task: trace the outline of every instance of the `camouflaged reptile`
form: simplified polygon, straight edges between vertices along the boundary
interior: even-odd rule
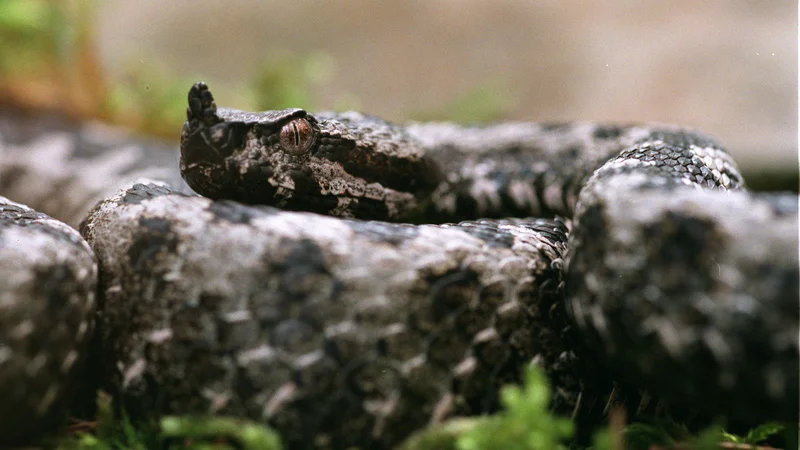
[[[650,417],[668,414],[687,421],[726,416],[734,423],[753,424],[766,420],[797,420],[798,372],[798,249],[797,197],[788,195],[748,193],[733,161],[713,139],[676,127],[583,123],[544,124],[511,122],[475,128],[437,122],[396,125],[355,112],[314,114],[298,109],[253,113],[217,107],[206,85],[200,82],[191,88],[179,159],[171,146],[129,137],[99,125],[76,125],[50,120],[0,116],[0,193],[43,212],[0,198],[0,399],[0,442],[28,442],[59,423],[73,401],[98,387],[111,393],[129,414],[190,413],[238,415],[262,421],[278,429],[288,448],[390,448],[415,430],[449,417],[495,411],[499,385],[518,381],[524,366],[541,366],[554,385],[553,411],[573,417],[585,435],[615,406],[626,407],[630,416]]]

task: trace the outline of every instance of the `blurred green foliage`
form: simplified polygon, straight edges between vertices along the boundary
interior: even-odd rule
[[[96,2],[92,0],[1,0],[0,6],[0,103],[19,108],[53,110],[82,119],[97,118],[155,135],[176,137],[183,121],[188,87],[196,80],[178,77],[165,68],[150,64],[146,66],[131,64],[122,76],[108,81],[94,50],[93,21]],[[320,52],[301,55],[274,52],[238,91],[243,93],[241,108],[259,110],[299,107],[314,110],[317,106],[315,93],[332,78],[336,64],[329,55]],[[509,85],[498,78],[475,86],[438,108],[411,114],[417,120],[450,120],[473,123],[498,120],[506,116],[514,102]],[[358,108],[359,100],[350,93],[334,97],[334,109]]]
[[[312,89],[330,79],[334,69],[334,62],[328,53],[312,53],[304,56],[290,55],[276,55],[269,60],[263,62],[261,68],[253,76],[250,85],[253,101],[252,109],[261,110],[280,109],[294,107],[301,107],[311,110],[315,109]]]
[[[110,85],[103,107],[111,121],[151,134],[175,137],[180,133],[181,127],[186,118],[185,114],[188,88],[195,80],[177,78],[168,74],[166,70],[150,65],[146,67],[135,66],[126,71],[125,76]]]
[[[550,399],[550,388],[545,375],[541,370],[530,368],[526,372],[523,386],[507,386],[501,390],[501,401],[505,409],[492,416],[488,416],[458,438],[457,450],[481,450],[499,448],[510,450],[549,450],[563,447],[564,442],[574,434],[574,426],[569,420],[551,415],[548,410]]]
[[[107,394],[99,393],[97,403],[97,427],[91,432],[82,431],[60,441],[57,445],[57,450],[148,450],[152,449],[239,450],[281,450],[280,438],[277,434],[262,425],[239,419],[224,417],[181,417],[169,416],[161,418],[158,425],[152,422],[134,423],[123,413],[121,418],[115,417],[110,398]]]
[[[500,393],[504,410],[492,415],[452,419],[414,434],[399,446],[399,450],[550,450],[576,448],[570,441],[575,427],[568,419],[552,415],[548,410],[551,391],[546,376],[537,367],[527,369],[523,386],[505,386]],[[153,422],[132,423],[125,415],[115,417],[110,398],[102,392],[98,397],[97,425],[93,432],[81,431],[61,440],[57,446],[58,450],[114,450],[121,449],[144,450],[154,448],[220,450],[281,450],[279,435],[263,425],[241,419],[224,417],[163,417],[157,425]],[[621,428],[612,426],[597,433],[592,450],[628,450],[677,449],[718,450],[721,442],[754,445],[785,430],[778,424],[766,424],[756,428],[743,437],[726,433],[716,425],[694,436],[681,425],[672,423],[647,424],[634,423]],[[787,443],[796,447],[796,429],[793,441],[787,438]]]
[[[63,47],[71,41],[70,22],[65,19],[62,9],[54,7],[51,3],[44,0],[5,0],[0,3],[0,40],[3,44],[0,48],[0,72],[19,71],[25,72],[42,68],[47,63],[47,59],[59,56],[63,51]]]
[[[468,124],[477,124],[498,121],[507,118],[510,112],[516,105],[516,100],[512,89],[507,81],[501,78],[495,78],[476,85],[458,95],[439,107],[428,110],[418,111],[410,114],[415,120],[424,121],[451,121]]]
[[[750,430],[745,436],[738,436],[728,433],[722,431],[722,436],[726,441],[741,444],[754,445],[766,440],[771,436],[783,433],[796,434],[796,430],[791,430],[783,424],[777,423],[766,423]],[[794,436],[794,440],[796,441],[796,436]]]
[[[224,450],[233,449],[252,450],[278,450],[282,448],[279,436],[275,433],[262,425],[239,419],[223,417],[211,418],[166,417],[161,420],[161,433],[167,449],[185,448],[188,441],[193,449]]]
[[[502,391],[502,401],[505,409],[491,416],[452,419],[440,425],[423,430],[413,435],[401,446],[401,450],[491,450],[495,449],[514,450],[556,449],[577,448],[570,442],[573,432],[573,425],[566,419],[553,416],[548,410],[550,391],[546,377],[537,368],[529,368],[522,386],[507,386]],[[783,425],[770,423],[757,427],[744,436],[738,436],[727,433],[719,426],[712,426],[698,434],[692,434],[683,425],[670,422],[654,423],[632,423],[618,428],[613,425],[599,431],[595,436],[592,450],[663,450],[674,449],[719,450],[723,442],[750,445],[755,445],[786,430]],[[796,428],[793,433],[786,434],[783,440],[789,449],[797,447]],[[736,447],[744,450],[748,447]]]
[[[115,417],[111,397],[103,392],[99,392],[97,398],[97,414],[96,427],[92,432],[80,431],[69,437],[61,439],[57,446],[58,450],[144,450],[159,448],[159,435],[155,426],[147,424],[133,424],[124,413],[120,418]]]

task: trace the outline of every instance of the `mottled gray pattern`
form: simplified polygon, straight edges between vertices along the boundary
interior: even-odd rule
[[[523,366],[541,365],[554,385],[553,410],[574,417],[584,438],[614,405],[626,406],[631,416],[669,413],[683,419],[705,419],[721,414],[746,425],[769,419],[797,421],[798,310],[797,197],[748,194],[732,160],[714,140],[671,126],[610,125],[584,122],[557,124],[509,123],[467,128],[451,124],[394,125],[356,112],[312,114],[300,109],[255,113],[219,108],[203,83],[192,87],[181,143],[180,168],[189,185],[208,199],[187,194],[171,170],[150,176],[169,184],[118,176],[148,173],[145,163],[170,158],[134,141],[86,127],[22,139],[1,125],[0,192],[12,192],[74,224],[95,198],[106,197],[88,214],[80,229],[98,259],[100,304],[89,363],[92,376],[133,415],[169,412],[231,414],[262,420],[277,428],[291,448],[389,448],[416,429],[451,416],[491,411],[498,406],[497,386],[518,380]],[[107,152],[93,151],[85,136],[126,145]],[[46,348],[47,355],[68,355],[76,347],[67,339]],[[53,376],[30,389],[45,390],[75,378]],[[148,156],[130,165],[130,145]],[[27,311],[16,299],[6,303],[15,311]],[[385,221],[433,222],[442,225],[412,225]],[[61,144],[47,144],[50,134],[62,135]],[[52,199],[63,199],[69,208],[54,208]],[[24,154],[25,148],[44,156],[35,160]],[[91,176],[80,168],[91,161]]]
[[[686,409],[698,409],[700,398],[712,403],[704,409],[726,414],[731,419],[753,423],[755,417],[797,419],[799,305],[797,256],[798,240],[797,214],[777,214],[769,202],[746,192],[721,193],[683,187],[672,179],[638,173],[625,173],[588,186],[582,191],[570,241],[566,283],[568,308],[583,338],[620,376],[636,374],[637,384],[662,399]]]
[[[551,286],[549,297],[541,295],[557,276],[566,247],[564,226],[560,222],[544,219],[521,226],[493,223],[414,227],[373,222],[347,221],[313,214],[282,212],[271,208],[239,206],[235,217],[214,207],[219,204],[200,197],[185,197],[154,186],[137,185],[131,189],[152,194],[146,200],[127,201],[131,191],[111,197],[93,212],[82,231],[96,251],[105,281],[105,314],[99,325],[103,372],[115,373],[117,383],[110,383],[134,409],[231,414],[268,420],[295,449],[317,440],[339,449],[352,445],[388,445],[436,417],[478,412],[495,406],[498,383],[517,380],[519,365],[538,357],[549,362],[557,357],[546,344],[550,329],[533,324],[547,321],[543,304],[556,302],[556,286]],[[456,368],[465,387],[451,391]]]
[[[91,333],[91,314],[94,309],[97,268],[93,253],[77,231],[62,223],[0,196],[0,396],[3,400],[0,409],[0,442],[24,441],[49,426],[60,423],[65,417],[65,408],[76,388],[77,375],[81,371],[85,345]]]
[[[135,136],[99,123],[73,124],[55,117],[21,118],[0,112],[0,194],[26,205],[34,205],[36,209],[75,227],[86,217],[90,209],[99,201],[115,192],[123,185],[145,178],[163,180],[182,191],[189,191],[177,170],[178,159],[173,147],[158,141]]]

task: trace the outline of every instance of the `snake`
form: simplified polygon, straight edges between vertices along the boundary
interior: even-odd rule
[[[552,388],[551,411],[571,417],[585,436],[621,407],[632,417],[669,417],[706,423],[722,415],[734,424],[798,420],[798,208],[795,194],[749,192],[735,162],[713,138],[674,125],[583,122],[542,123],[510,121],[474,127],[438,121],[397,124],[357,112],[310,112],[297,108],[257,112],[218,107],[206,83],[192,85],[178,152],[173,144],[134,136],[101,124],[0,114],[0,196],[0,252],[0,399],[0,443],[28,443],[53,430],[102,389],[131,417],[171,414],[230,415],[260,421],[278,430],[287,449],[393,448],[414,432],[452,417],[490,413],[501,408],[500,387],[519,382],[526,367],[536,366],[546,374]]]

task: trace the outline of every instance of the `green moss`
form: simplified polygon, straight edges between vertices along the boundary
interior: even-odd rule
[[[457,450],[479,450],[503,448],[509,450],[549,450],[563,447],[565,442],[574,434],[574,426],[569,420],[551,415],[548,410],[551,395],[547,379],[542,371],[533,368],[526,370],[524,386],[507,386],[501,390],[501,400],[505,409],[497,414],[485,418],[457,439]]]
[[[458,418],[419,432],[411,437],[401,446],[401,450],[490,450],[494,449],[517,450],[554,449],[577,448],[569,442],[573,434],[573,425],[569,420],[552,415],[548,410],[550,391],[546,377],[538,368],[529,368],[522,387],[508,386],[502,390],[503,410],[494,415],[475,418]],[[713,426],[697,434],[691,434],[683,425],[671,422],[651,423],[632,423],[619,430],[608,428],[598,431],[591,450],[650,450],[656,448],[681,448],[701,450],[719,450],[721,441],[753,445],[758,444],[783,432],[786,448],[795,448],[797,444],[796,429],[787,433],[784,424],[765,424],[752,430],[744,436],[736,436],[724,432],[721,426]]]
[[[97,428],[92,432],[78,432],[60,441],[57,446],[58,450],[121,450],[178,449],[231,450],[235,449],[248,450],[281,450],[280,436],[263,425],[236,418],[220,417],[185,417],[167,416],[162,418],[157,423],[153,421],[132,422],[123,412],[121,417],[115,416],[110,397],[102,393],[97,396]]]

